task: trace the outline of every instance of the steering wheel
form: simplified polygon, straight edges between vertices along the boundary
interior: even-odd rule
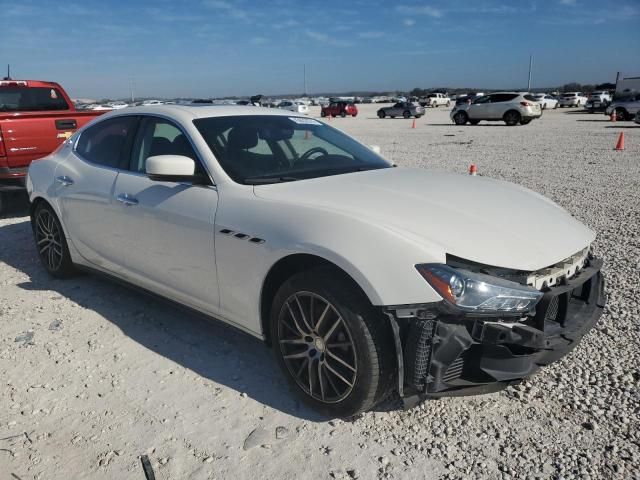
[[[298,162],[304,162],[310,159],[311,156],[318,153],[322,154],[324,156],[328,155],[328,153],[324,148],[320,147],[314,147],[309,150],[302,155],[298,160]]]

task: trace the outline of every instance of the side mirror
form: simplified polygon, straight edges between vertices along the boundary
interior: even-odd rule
[[[188,157],[179,155],[160,155],[148,157],[146,161],[146,171],[147,175],[151,180],[158,181],[177,182],[194,181],[195,165],[194,160]]]

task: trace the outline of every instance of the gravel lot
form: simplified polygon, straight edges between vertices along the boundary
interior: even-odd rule
[[[387,405],[351,421],[326,421],[296,401],[288,389],[269,350],[251,338],[93,275],[64,281],[49,279],[39,264],[33,245],[24,199],[14,198],[11,212],[0,222],[0,479],[144,479],[138,456],[148,453],[158,479],[287,478],[538,479],[640,479],[640,259],[640,128],[631,122],[609,123],[602,114],[592,115],[565,109],[545,112],[543,118],[527,126],[507,127],[501,123],[454,127],[444,109],[429,110],[412,130],[412,120],[375,118],[375,105],[364,105],[358,118],[332,119],[331,123],[367,143],[380,145],[385,156],[400,165],[466,172],[470,163],[477,163],[480,174],[519,183],[551,198],[599,233],[594,250],[604,259],[609,305],[597,326],[571,355],[516,387],[491,395],[428,401],[411,410],[402,412]],[[513,219],[514,228],[536,229],[536,219]],[[619,132],[626,133],[626,151],[613,151]],[[554,232],[549,232],[549,248],[553,248]]]

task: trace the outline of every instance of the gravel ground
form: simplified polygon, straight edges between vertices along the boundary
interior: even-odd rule
[[[501,123],[461,127],[451,125],[446,109],[429,110],[412,130],[412,120],[375,118],[376,105],[365,105],[357,118],[334,119],[330,122],[367,143],[380,145],[384,154],[399,165],[464,172],[475,162],[480,174],[516,182],[548,196],[598,232],[594,251],[604,259],[609,303],[599,323],[572,354],[519,386],[491,395],[428,401],[406,412],[384,406],[350,421],[327,421],[300,404],[288,390],[270,351],[253,339],[93,275],[66,281],[52,280],[44,274],[34,251],[24,200],[15,196],[10,214],[0,221],[0,479],[144,479],[139,457],[147,453],[159,479],[285,478],[554,479],[640,479],[640,334],[640,128],[629,122],[608,123],[603,115],[590,115],[564,109],[546,112],[542,119],[523,127],[506,127]],[[536,219],[514,219],[514,228],[536,229]],[[626,151],[617,153],[613,149],[618,133],[626,132]],[[549,248],[553,248],[553,232],[549,232]]]

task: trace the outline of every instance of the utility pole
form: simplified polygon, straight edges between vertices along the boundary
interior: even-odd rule
[[[306,97],[308,96],[307,92],[307,88],[306,69],[306,64],[303,64],[303,96]]]
[[[532,71],[533,55],[530,55],[529,69],[528,80],[528,84],[527,91],[530,92],[531,88],[531,81]]]
[[[6,80],[11,80],[10,73],[10,64],[7,64],[7,76],[3,79]]]
[[[131,103],[135,103],[134,95],[133,90],[133,79],[134,78],[130,77],[129,82],[130,93]]]

